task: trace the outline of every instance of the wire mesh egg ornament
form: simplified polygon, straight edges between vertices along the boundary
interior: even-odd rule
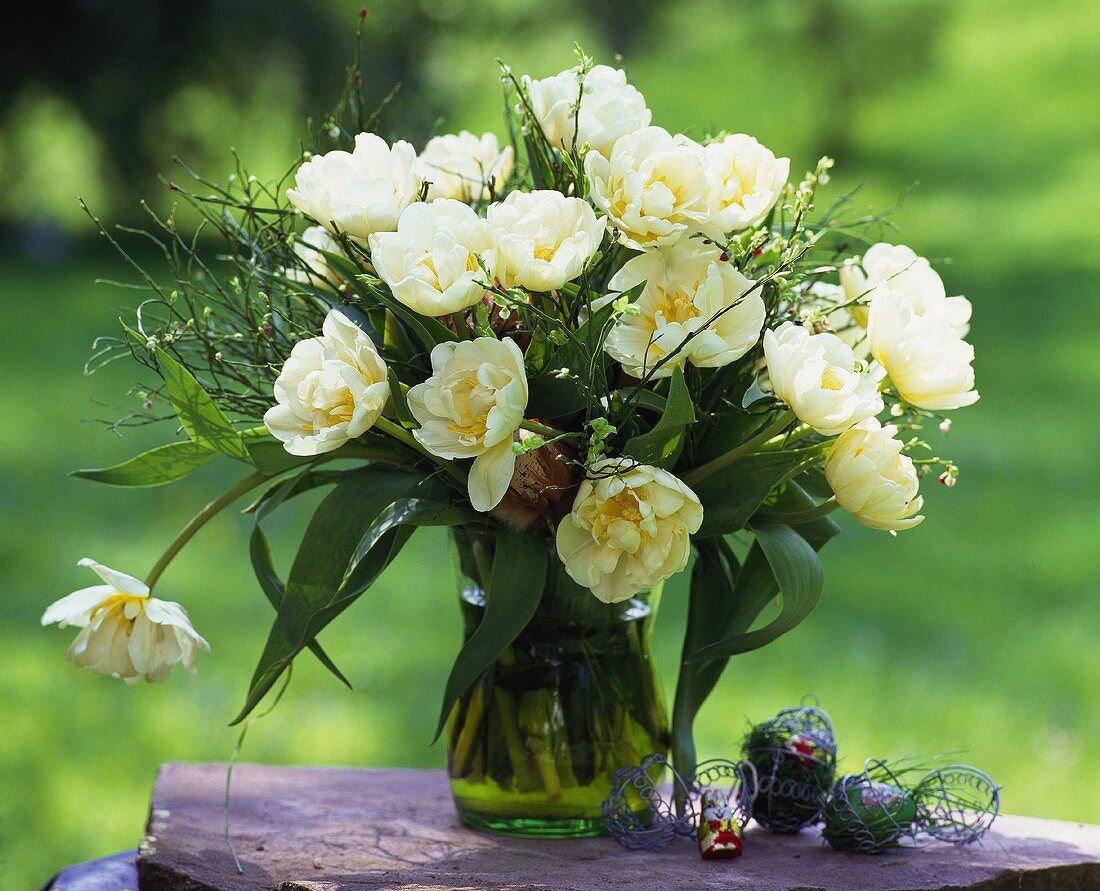
[[[918,807],[915,798],[883,761],[868,761],[863,773],[843,776],[836,781],[822,808],[822,837],[835,849],[865,853],[877,853],[899,845],[902,838],[913,838],[917,830]]]
[[[752,805],[752,816],[762,826],[778,833],[795,833],[818,820],[822,806],[835,777],[837,748],[831,718],[818,705],[805,705],[783,709],[770,720],[752,727],[743,741],[742,751],[744,759],[753,765],[758,776],[758,791]]]
[[[999,812],[1000,788],[985,772],[967,765],[952,764],[930,771],[918,782],[913,793],[918,805],[917,823],[922,832],[938,840],[957,845],[966,845],[980,840],[990,829]]]
[[[692,803],[692,788],[668,762],[664,755],[652,754],[639,765],[621,768],[612,776],[611,789],[601,806],[602,815],[608,831],[620,845],[628,849],[658,851],[667,847],[677,835],[690,837],[695,831],[695,818]],[[671,785],[662,793],[662,781],[666,770],[671,774]],[[682,804],[678,814],[678,801]]]

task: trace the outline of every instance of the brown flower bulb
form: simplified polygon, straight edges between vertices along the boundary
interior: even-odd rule
[[[576,484],[572,468],[566,461],[573,456],[571,451],[560,443],[551,443],[517,457],[513,477],[504,498],[492,512],[493,516],[518,531],[525,531],[541,523],[552,530],[560,519],[569,510]],[[519,431],[520,441],[534,435],[526,431]]]

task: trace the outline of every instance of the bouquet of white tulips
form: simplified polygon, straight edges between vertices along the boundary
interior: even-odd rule
[[[130,680],[161,680],[175,660],[193,671],[196,651],[207,648],[180,606],[150,597],[166,564],[206,520],[253,489],[251,561],[276,617],[238,720],[249,714],[305,648],[340,675],[316,636],[370,588],[418,526],[448,526],[489,543],[477,555],[487,602],[484,619],[459,652],[442,705],[441,725],[478,676],[512,645],[538,607],[547,568],[556,566],[605,605],[628,600],[695,563],[670,743],[679,766],[691,772],[693,718],[732,655],[766,645],[804,619],[823,587],[818,551],[840,529],[829,514],[839,507],[870,527],[895,533],[921,523],[921,477],[954,485],[957,469],[922,438],[922,428],[950,425],[942,413],[976,402],[967,299],[949,296],[933,265],[907,247],[880,242],[883,219],[852,212],[851,195],[821,203],[831,160],[792,183],[787,160],[747,135],[720,133],[694,139],[654,126],[643,95],[618,71],[582,56],[576,67],[540,81],[503,69],[508,135],[437,135],[420,148],[376,134],[386,105],[371,113],[356,82],[280,182],[257,181],[242,164],[229,182],[213,183],[184,168],[194,185],[168,184],[205,217],[198,235],[156,215],[148,235],[167,259],[168,275],[148,272],[119,244],[149,293],[116,337],[100,340],[95,363],[127,354],[156,374],[137,419],[172,418],[177,432],[166,444],[113,467],[77,473],[119,487],[171,483],[216,457],[239,463],[245,476],[188,524],[143,582],[88,561],[105,582],[52,605],[44,619],[83,627],[69,655],[77,664]],[[262,523],[305,491],[326,487],[286,579],[277,574]]]

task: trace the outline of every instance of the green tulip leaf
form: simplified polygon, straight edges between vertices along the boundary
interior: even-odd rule
[[[495,535],[495,552],[486,597],[485,611],[478,626],[461,648],[447,681],[435,737],[439,736],[455,703],[515,639],[532,618],[540,600],[549,557],[547,546],[533,537],[516,533],[502,528]]]
[[[179,480],[205,464],[218,454],[212,447],[202,442],[187,440],[166,444],[152,449],[114,466],[96,469],[83,469],[72,471],[72,476],[120,487],[155,487]]]

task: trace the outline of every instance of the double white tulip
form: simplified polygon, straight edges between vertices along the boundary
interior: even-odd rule
[[[265,412],[264,423],[271,434],[282,441],[287,452],[294,455],[309,456],[332,451],[368,430],[379,417],[389,395],[386,367],[369,337],[338,310],[331,310],[325,318],[322,335],[296,343],[273,387],[277,404]]]
[[[449,198],[468,203],[485,199],[500,192],[512,172],[514,164],[514,149],[510,146],[501,148],[495,134],[486,133],[479,137],[468,131],[464,130],[457,134],[440,135],[429,140],[417,160],[417,170],[421,178],[428,183],[427,199]]]
[[[363,241],[373,232],[391,231],[395,229],[401,212],[416,199],[421,187],[421,180],[416,168],[416,152],[409,143],[399,140],[392,147],[375,134],[363,133],[356,136],[354,152],[336,150],[310,159],[299,168],[295,177],[295,187],[287,190],[287,197],[294,205],[324,227]]]
[[[934,307],[939,307],[948,317],[952,326],[963,336],[967,334],[972,308],[970,302],[963,296],[947,297],[942,279],[926,258],[919,256],[909,246],[878,243],[869,248],[858,263],[852,262],[841,267],[839,275],[845,302],[866,299],[882,285],[901,293],[909,304],[914,314],[920,316]],[[866,326],[867,310],[865,305],[855,304],[851,308],[857,321]]]
[[[754,138],[745,134],[734,134],[704,147],[705,163],[709,186],[709,214],[708,231],[717,236],[751,227],[761,221],[776,203],[787,181],[790,165],[789,158],[778,158]]]
[[[596,597],[607,604],[622,601],[669,578],[687,565],[690,549],[690,536],[699,530],[704,512],[696,494],[673,474],[650,465],[631,465],[621,459],[608,458],[590,466],[588,478],[581,483],[570,514],[558,526],[556,541],[558,553],[569,575],[579,584],[590,589]]]
[[[876,418],[869,418],[840,435],[831,448],[824,466],[826,478],[840,505],[865,525],[881,530],[901,530],[911,528],[923,521],[924,516],[918,515],[924,501],[918,494],[918,479],[912,459],[902,453],[903,444],[896,438],[897,428],[892,425],[882,426]]]
[[[627,81],[625,73],[605,65],[598,65],[591,68],[583,77],[583,95],[579,69],[571,69],[541,80],[534,80],[525,75],[522,81],[534,114],[548,142],[560,149],[571,150],[575,142],[579,151],[586,145],[596,152],[606,156],[618,138],[650,125],[651,115],[643,95]]]
[[[503,201],[490,205],[486,217],[493,248],[488,262],[503,287],[521,287],[530,291],[545,292],[560,288],[580,275],[588,262],[599,249],[606,227],[605,221],[597,218],[591,206],[581,199],[565,196],[554,190],[538,190],[530,192],[513,191]]]
[[[326,253],[343,256],[343,251],[339,243],[322,226],[311,226],[295,239],[292,250],[301,265],[284,267],[282,271],[283,276],[289,280],[328,290],[337,290],[344,281],[344,276],[330,266]]]
[[[618,230],[620,243],[638,250],[670,244],[706,228],[709,212],[709,189],[702,147],[685,136],[673,136],[660,127],[647,127],[622,137],[613,146],[608,157],[592,151],[585,158],[585,170],[590,182],[591,200],[611,221]]]
[[[963,339],[956,325],[957,318],[946,302],[935,303],[918,316],[906,295],[882,283],[872,293],[868,318],[868,340],[871,353],[885,371],[904,402],[929,410],[944,410],[965,407],[977,401],[980,395],[974,388],[973,347]]]
[[[117,677],[132,684],[143,678],[149,682],[159,682],[167,678],[173,665],[179,662],[193,675],[198,651],[209,652],[210,646],[194,629],[186,612],[178,603],[159,600],[150,596],[149,588],[139,580],[84,557],[78,565],[92,569],[105,583],[76,591],[52,604],[42,616],[41,625],[57,623],[61,627],[75,626],[82,629],[67,651],[67,658],[78,666],[106,675]]]
[[[371,257],[379,277],[388,285],[395,299],[416,312],[426,316],[437,317],[465,309],[480,301],[486,292],[483,282],[491,278],[480,266],[492,245],[487,224],[467,205],[454,199],[440,198],[430,202],[414,204],[402,214],[395,232],[376,233],[369,238]]]
[[[612,295],[646,282],[634,305],[638,311],[624,314],[605,342],[605,350],[620,363],[628,374],[641,378],[677,348],[683,348],[654,372],[653,378],[667,377],[687,362],[699,367],[721,367],[741,357],[758,342],[765,317],[765,307],[758,289],[728,261],[721,261],[721,251],[690,241],[644,253],[630,259],[608,283]]]
[[[480,337],[471,341],[438,344],[431,352],[432,375],[428,380],[411,388],[407,395],[409,408],[421,426],[413,434],[428,452],[445,459],[474,458],[469,474],[469,491],[472,507],[486,513],[504,498],[513,474],[516,457],[512,450],[514,435],[522,423],[528,399],[528,387],[522,352],[511,338]]]
[[[764,333],[764,348],[770,384],[776,396],[788,405],[798,418],[825,436],[836,435],[865,419],[876,415],[885,408],[877,386],[883,375],[882,369],[873,369],[865,374],[860,372],[852,349],[833,333],[812,334],[801,326],[787,322]]]

